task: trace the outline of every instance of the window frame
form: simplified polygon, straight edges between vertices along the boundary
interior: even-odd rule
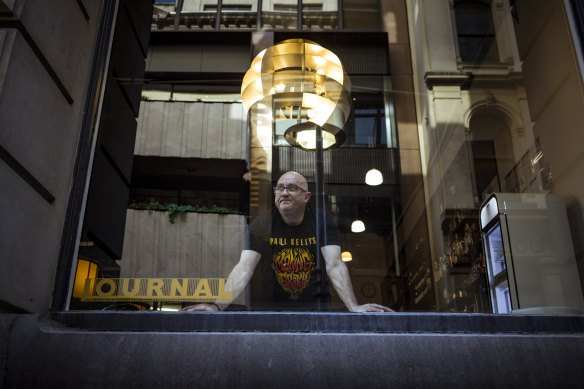
[[[494,17],[490,1],[476,0],[456,0],[451,3],[452,25],[454,33],[455,46],[457,62],[464,65],[473,64],[479,65],[485,63],[500,63],[497,36],[497,32],[494,23]],[[459,30],[458,22],[457,5],[461,5],[466,4],[481,4],[486,17],[487,11],[492,29],[492,33],[484,34],[464,34]],[[465,58],[462,57],[461,42],[461,38],[467,38],[467,37],[473,41],[489,38],[490,48],[483,53],[479,50],[473,49],[472,53],[474,57],[473,59]],[[493,50],[493,58],[489,58],[489,52]],[[484,54],[479,59],[478,54]]]
[[[67,306],[74,262],[77,242],[70,237],[78,236],[81,219],[87,196],[87,182],[90,175],[94,144],[109,65],[116,14],[117,0],[104,0],[104,7],[91,72],[74,172],[75,179],[70,193],[66,218],[63,230],[59,260],[50,316],[63,324],[85,329],[97,330],[180,331],[202,331],[235,332],[246,331],[305,332],[354,332],[356,327],[359,331],[379,333],[441,332],[456,333],[475,332],[493,334],[524,332],[527,327],[529,331],[541,333],[584,333],[584,315],[560,315],[554,316],[478,314],[424,313],[409,312],[386,315],[342,313],[233,313],[229,312],[190,314],[176,313],[78,312],[68,311]],[[291,322],[290,317],[301,320]]]

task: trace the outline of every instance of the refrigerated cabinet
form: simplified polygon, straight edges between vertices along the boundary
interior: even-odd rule
[[[541,194],[493,193],[482,205],[480,211],[480,223],[486,260],[487,276],[493,313],[527,312],[532,313],[584,313],[584,300],[563,198],[556,195]]]

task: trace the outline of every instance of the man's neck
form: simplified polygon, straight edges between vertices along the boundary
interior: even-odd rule
[[[292,213],[288,213],[280,211],[280,214],[283,220],[287,225],[292,226],[296,226],[301,224],[303,220],[304,216],[304,209],[302,212],[298,213],[296,212]]]

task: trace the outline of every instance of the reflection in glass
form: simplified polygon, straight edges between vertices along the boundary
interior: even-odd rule
[[[352,92],[353,101],[352,112],[345,128],[348,138],[343,147],[389,147],[387,139],[386,116],[386,108],[384,102],[384,93],[372,91],[372,93],[368,93]],[[382,89],[380,82],[377,82],[377,88]]]
[[[495,37],[495,30],[490,5],[482,2],[464,0],[455,2],[454,9],[456,17],[456,27],[458,35],[459,54],[462,61],[466,62],[479,63],[487,61],[498,61],[498,52]]]
[[[302,3],[302,30],[309,30],[317,31],[324,30],[333,30],[338,28],[338,0],[328,0],[312,1],[304,0]]]
[[[201,1],[195,0],[185,0],[178,2],[172,1],[156,0],[154,6],[154,11],[152,25],[152,30],[211,30],[215,29],[217,17],[217,12],[218,0],[205,0]]]
[[[262,2],[261,27],[262,30],[289,30],[297,28],[298,14],[298,0],[266,0]]]
[[[220,28],[222,30],[255,30],[257,22],[257,0],[223,0],[221,5]]]
[[[548,70],[537,62],[551,59],[568,81],[580,76],[561,55],[544,56],[548,50],[562,54],[563,48],[532,29],[528,16],[522,16],[521,25],[508,14],[508,2],[452,1],[453,13],[441,12],[443,20],[433,19],[439,6],[446,10],[446,2],[421,1],[408,9],[409,15],[393,15],[400,36],[383,36],[384,44],[411,41],[414,47],[425,47],[422,59],[419,52],[407,52],[403,58],[412,58],[417,66],[411,80],[404,74],[394,78],[395,85],[382,79],[383,70],[365,77],[373,50],[365,49],[369,55],[355,58],[351,65],[362,69],[351,75],[354,88],[350,119],[343,129],[348,137],[341,147],[322,154],[326,211],[337,221],[342,251],[351,253],[350,271],[355,291],[360,302],[377,302],[410,311],[489,312],[487,266],[498,274],[505,270],[502,259],[487,264],[485,254],[498,257],[502,249],[494,233],[485,237],[490,242],[485,251],[478,226],[478,205],[492,192],[541,193],[554,190],[570,201],[570,219],[579,221],[578,193],[571,190],[579,172],[574,163],[581,155],[570,144],[553,140],[572,138],[553,136],[577,127],[576,105],[579,82],[567,82],[548,91]],[[140,114],[135,121],[133,116],[120,128],[129,129],[138,122],[135,145],[117,143],[96,149],[96,165],[117,162],[119,147],[134,148],[128,175],[116,189],[107,180],[107,193],[119,193],[121,208],[127,207],[125,231],[113,233],[110,219],[97,232],[91,224],[84,225],[78,258],[89,258],[99,266],[99,277],[226,277],[236,262],[247,239],[250,220],[274,207],[273,187],[281,174],[292,169],[306,176],[309,191],[316,192],[315,154],[289,145],[283,134],[296,120],[282,110],[283,118],[274,125],[272,117],[265,114],[276,101],[268,99],[262,109],[246,117],[232,80],[221,80],[220,70],[192,68],[179,72],[172,68],[195,51],[187,43],[171,41],[177,36],[198,39],[204,35],[207,55],[218,63],[215,53],[234,54],[227,41],[237,34],[160,34],[153,41],[171,53],[157,70],[147,70]],[[155,0],[152,30],[302,30],[317,38],[334,36],[326,30],[380,30],[379,0],[312,1],[282,0],[252,0],[193,1]],[[229,309],[245,309],[273,305],[268,297],[245,292]],[[509,282],[501,279],[492,295],[508,311]],[[445,73],[439,65],[448,53],[458,53],[462,63]],[[383,183],[373,186],[363,180],[372,168],[381,172]],[[103,239],[125,240],[123,253],[111,249]],[[186,301],[161,304],[151,300],[150,309],[177,308]],[[350,56],[357,46],[338,39],[343,55]],[[524,58],[518,53],[531,52],[524,42],[543,48]],[[366,229],[356,234],[352,229],[353,221],[360,220]],[[545,20],[550,31],[563,32],[554,20]],[[344,308],[338,297],[333,296],[332,310]],[[355,41],[377,35],[356,31]],[[542,112],[530,112],[539,102],[547,102]],[[558,291],[553,277],[548,277],[549,291]],[[297,115],[311,117],[315,112],[298,110]],[[125,172],[115,167],[111,176],[121,176]],[[400,120],[398,148],[395,116]],[[556,171],[557,182],[552,182],[551,165]],[[524,274],[535,275],[533,265]],[[522,63],[531,72],[521,73]],[[515,31],[525,34],[517,41]],[[544,230],[538,226],[530,236]],[[571,247],[570,241],[557,247]],[[394,96],[397,113],[393,113]]]
[[[378,4],[378,0],[343,0],[343,29],[378,29],[379,21]]]

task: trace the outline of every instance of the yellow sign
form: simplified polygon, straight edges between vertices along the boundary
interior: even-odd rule
[[[222,278],[88,278],[85,283],[82,301],[140,301],[189,302],[226,302],[231,301],[232,293],[225,291],[226,279]]]

